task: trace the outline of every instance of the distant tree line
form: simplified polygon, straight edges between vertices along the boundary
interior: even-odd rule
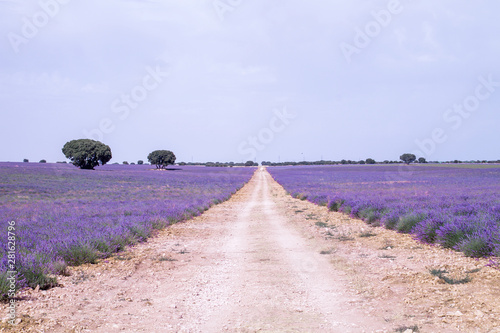
[[[402,161],[391,161],[387,160],[382,162],[378,162],[371,158],[367,158],[369,159],[356,161],[354,160],[345,160],[345,159],[338,161],[325,160],[317,161],[285,162],[279,162],[279,163],[267,161],[263,161],[261,164],[264,166],[288,166],[311,165],[359,165],[390,164],[399,164],[404,162]]]
[[[394,160],[375,161],[372,159],[368,159],[364,160],[356,161],[352,160],[330,161],[325,160],[317,161],[286,162],[279,162],[281,163],[267,161],[263,161],[261,164],[264,166],[290,166],[313,165],[356,165],[379,164],[402,164],[407,163],[401,160],[398,161]],[[451,161],[427,161],[425,158],[421,157],[410,163],[428,164],[426,163],[437,164],[464,163],[478,164],[480,163],[484,164],[489,163],[500,163],[500,160],[493,160],[489,161],[485,160],[481,161],[461,161],[457,160]]]
[[[360,165],[369,164],[377,164],[379,163],[371,159],[356,161],[350,160],[332,161],[328,160],[314,161],[309,161],[292,162],[290,161],[286,162],[282,162],[276,163],[278,162],[263,161],[261,164],[264,166],[289,166],[312,165],[351,165],[362,164]],[[397,162],[389,162],[392,163],[399,163]]]
[[[260,165],[256,162],[250,161],[248,161],[244,163],[228,162],[208,162],[204,163],[196,162],[189,162],[191,163],[182,162],[177,165],[182,166],[196,166],[217,167],[249,167],[256,166]]]
[[[89,139],[80,139],[67,142],[62,149],[65,156],[76,166],[82,169],[93,169],[97,166],[107,164],[112,158],[111,148],[101,142]],[[435,161],[428,161],[423,157],[418,157],[410,153],[405,153],[400,156],[400,160],[386,160],[378,162],[372,158],[356,161],[343,159],[339,161],[324,160],[318,161],[284,162],[277,162],[263,161],[261,165],[266,166],[288,166],[311,165],[351,165],[400,164],[404,163],[408,164],[417,163],[421,164],[428,163],[452,163],[456,164],[463,163],[473,163],[477,164],[496,163],[500,163],[500,160],[480,160],[464,161],[456,160],[443,162]],[[148,155],[148,160],[151,165],[155,165],[157,169],[165,169],[169,165],[175,165],[176,161],[176,156],[172,151],[166,150],[155,150]],[[195,166],[218,167],[252,167],[260,165],[252,160],[243,163],[227,162],[221,162],[191,163],[182,162],[178,163],[179,166]],[[122,165],[135,165],[134,162],[123,161]],[[143,160],[138,160],[136,164],[141,165],[145,164]],[[46,159],[42,159],[38,163],[47,163]],[[23,162],[29,163],[29,159],[24,159]],[[65,161],[56,163],[67,163]]]

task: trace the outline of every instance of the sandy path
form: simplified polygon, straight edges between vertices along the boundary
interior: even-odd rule
[[[498,271],[484,268],[484,263],[463,257],[458,254],[420,245],[408,237],[375,227],[375,236],[368,238],[355,238],[366,228],[365,224],[303,201],[292,199],[272,178],[266,170],[260,169],[248,184],[228,201],[213,208],[194,220],[172,226],[150,240],[99,264],[72,268],[72,276],[60,278],[63,287],[46,291],[26,292],[27,300],[19,303],[18,316],[22,322],[14,329],[3,323],[0,331],[35,332],[343,332],[410,332],[418,326],[420,332],[497,332],[500,292]],[[443,285],[428,273],[429,267],[444,267],[451,274],[464,271],[474,272],[473,282],[466,285]],[[327,223],[329,228],[318,228],[319,221]]]
[[[350,299],[343,296],[345,286],[339,282],[340,278],[332,268],[328,259],[306,244],[305,240],[290,226],[272,199],[270,188],[271,178],[267,172],[259,171],[249,191],[249,199],[241,211],[234,211],[236,222],[233,226],[232,237],[225,247],[226,261],[233,268],[226,277],[230,282],[233,297],[219,312],[216,318],[212,318],[203,325],[201,331],[219,332],[224,327],[241,331],[260,331],[343,332],[370,330],[383,326],[374,319],[365,319],[363,313],[348,309]]]

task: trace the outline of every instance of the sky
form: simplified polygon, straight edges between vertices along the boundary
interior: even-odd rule
[[[408,152],[430,160],[500,160],[500,34],[500,2],[493,0],[399,0],[370,1],[352,0],[289,0],[285,1],[251,0],[0,0],[0,161],[63,161],[62,147],[67,141],[83,138],[98,140],[112,147],[113,162],[145,160],[150,152],[157,149],[172,150],[178,162],[281,161],[361,159],[398,160],[401,154]]]

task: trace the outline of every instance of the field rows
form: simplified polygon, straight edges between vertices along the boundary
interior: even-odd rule
[[[500,167],[481,168],[472,166],[468,167],[434,166],[376,166],[281,167],[268,169],[274,178],[294,197],[308,200],[319,205],[326,205],[333,211],[339,211],[364,220],[369,224],[380,225],[405,233],[410,233],[423,242],[440,245],[461,251],[470,257],[500,256]]]
[[[222,168],[184,167],[178,170],[156,171],[150,166],[104,166],[95,171],[80,170],[70,165],[0,163],[0,215],[2,219],[2,234],[7,235],[8,221],[15,221],[15,269],[19,288],[26,286],[34,288],[39,285],[43,290],[57,284],[54,275],[64,274],[67,266],[93,262],[117,252],[132,244],[143,241],[157,230],[176,222],[198,215],[213,205],[227,199],[247,182],[254,172],[255,168]],[[4,298],[8,284],[6,280],[9,269],[8,251],[2,251],[0,261],[0,292]],[[8,249],[7,237],[1,237],[0,243],[1,249]]]
[[[19,288],[27,286],[45,289],[57,284],[56,275],[64,275],[67,266],[95,262],[122,250],[128,245],[143,241],[160,229],[170,224],[198,215],[213,205],[226,200],[251,178],[255,168],[226,168],[182,167],[177,170],[155,171],[149,166],[104,166],[95,171],[82,171],[70,165],[0,163],[0,212],[3,234],[7,235],[8,222],[15,221],[15,269]],[[424,166],[407,167],[399,166],[305,166],[301,167],[273,167],[268,169],[275,179],[293,196],[360,218],[373,225],[380,225],[405,233],[411,233],[421,241],[461,251],[471,257],[500,256],[500,167],[488,168],[467,168]],[[0,293],[5,299],[8,286],[9,257],[7,236],[0,240],[2,250],[0,264]]]

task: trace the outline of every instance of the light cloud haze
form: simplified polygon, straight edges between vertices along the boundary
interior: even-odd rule
[[[60,148],[69,140],[87,137],[101,140],[113,149],[113,162],[145,160],[148,153],[157,148],[175,151],[178,161],[277,161],[361,159],[396,160],[403,152],[414,152],[431,160],[500,159],[500,68],[499,1],[430,1],[337,1],[189,0],[184,1],[86,0],[2,0],[0,6],[0,101],[2,115],[0,125],[0,161],[44,160],[53,161],[65,160]],[[288,112],[289,118],[276,118],[279,112]]]

